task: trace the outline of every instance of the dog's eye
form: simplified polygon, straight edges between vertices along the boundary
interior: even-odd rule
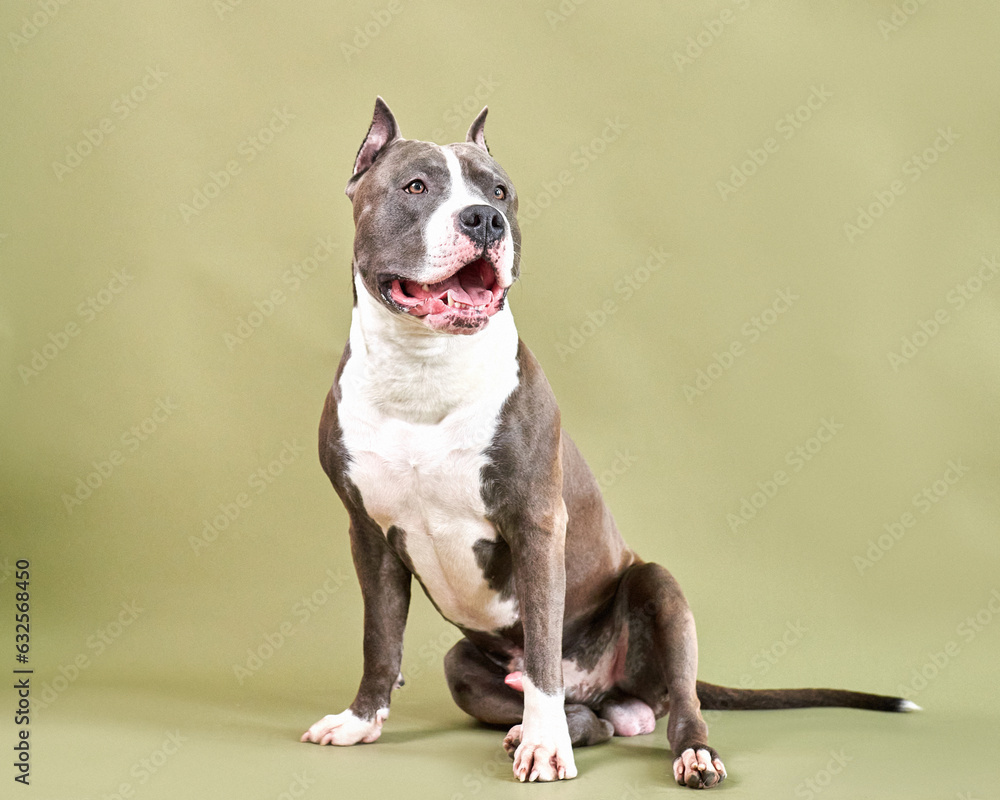
[[[507,193],[505,187],[498,185],[494,190],[494,195],[497,199],[502,200],[506,199]]]
[[[426,185],[420,180],[412,180],[403,190],[411,194],[420,194],[426,192]]]

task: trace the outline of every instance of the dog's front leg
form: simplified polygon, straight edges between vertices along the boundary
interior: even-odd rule
[[[345,745],[374,741],[380,736],[383,723],[389,713],[390,695],[400,676],[404,631],[410,602],[411,574],[392,550],[374,522],[363,515],[352,521],[350,532],[352,554],[362,593],[364,608],[363,673],[356,697],[348,709],[338,714],[328,715],[318,721],[301,737],[301,741],[320,744]]]
[[[524,697],[524,721],[508,733],[508,747],[520,736],[520,742],[514,753],[514,774],[521,781],[549,781],[574,778],[577,774],[565,712],[562,667],[562,635],[566,582],[564,556],[566,513],[562,498],[558,497],[555,508],[541,520],[522,520],[508,534],[524,635],[524,668],[522,678]]]

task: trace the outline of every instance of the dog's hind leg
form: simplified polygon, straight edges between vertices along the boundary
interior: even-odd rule
[[[448,686],[457,705],[466,713],[483,723],[500,726],[510,726],[522,721],[524,709],[523,694],[504,683],[506,671],[469,640],[463,638],[457,642],[445,656],[444,668]]]
[[[701,713],[696,688],[698,657],[694,619],[678,584],[666,569],[654,563],[640,563],[629,567],[623,575],[619,587],[628,625],[628,649],[625,665],[625,675],[618,688],[648,705],[658,718],[669,711],[667,731],[668,742],[675,757],[673,768],[675,778],[680,784],[693,788],[709,788],[721,782],[727,776],[722,762],[715,750],[708,746],[708,730]]]

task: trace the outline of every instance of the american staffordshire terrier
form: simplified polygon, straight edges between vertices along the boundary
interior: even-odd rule
[[[834,689],[754,690],[727,688],[698,681],[694,618],[676,581],[662,565],[643,561],[623,540],[587,464],[560,424],[560,412],[542,369],[519,337],[505,296],[519,274],[521,237],[517,219],[518,197],[511,179],[489,153],[484,135],[485,108],[472,123],[465,142],[445,146],[402,138],[390,108],[378,97],[371,126],[358,153],[346,192],[352,202],[356,232],[352,272],[354,303],[349,338],[322,415],[319,439],[321,463],[348,512],[352,553],[364,603],[363,673],[357,695],[347,710],[318,720],[301,741],[340,746],[377,740],[389,711],[391,690],[401,685],[402,646],[413,576],[443,617],[465,634],[444,658],[447,681],[458,707],[485,724],[509,727],[504,743],[519,781],[551,781],[576,777],[573,748],[653,731],[656,719],[669,714],[667,732],[676,782],[694,788],[713,787],[727,777],[723,761],[709,743],[700,709],[752,709],[838,705],[894,712],[916,708],[902,699]]]

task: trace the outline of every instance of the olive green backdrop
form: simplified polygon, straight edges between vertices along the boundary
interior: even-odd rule
[[[14,783],[17,692],[0,689],[3,795],[43,799],[365,797],[493,798],[526,795],[617,799],[682,795],[670,781],[665,731],[576,753],[581,776],[561,786],[516,786],[496,732],[478,729],[450,702],[440,660],[457,635],[415,594],[403,662],[407,681],[379,744],[340,750],[297,743],[308,724],[349,704],[360,674],[361,610],[342,510],[315,457],[315,427],[350,324],[351,211],[343,190],[378,93],[387,99],[407,137],[456,141],[484,103],[491,149],[517,183],[522,202],[523,278],[510,296],[521,334],[540,360],[627,539],[646,559],[664,562],[681,581],[699,622],[702,678],[757,687],[826,685],[908,695],[927,710],[905,717],[840,710],[710,714],[712,736],[732,776],[720,791],[731,797],[997,798],[998,707],[994,677],[1000,646],[998,446],[1000,202],[997,147],[1000,19],[992,2],[588,2],[474,3],[81,2],[16,0],[0,12],[4,115],[0,139],[0,388],[2,497],[0,666],[15,669],[16,561],[30,560],[31,787]]]

